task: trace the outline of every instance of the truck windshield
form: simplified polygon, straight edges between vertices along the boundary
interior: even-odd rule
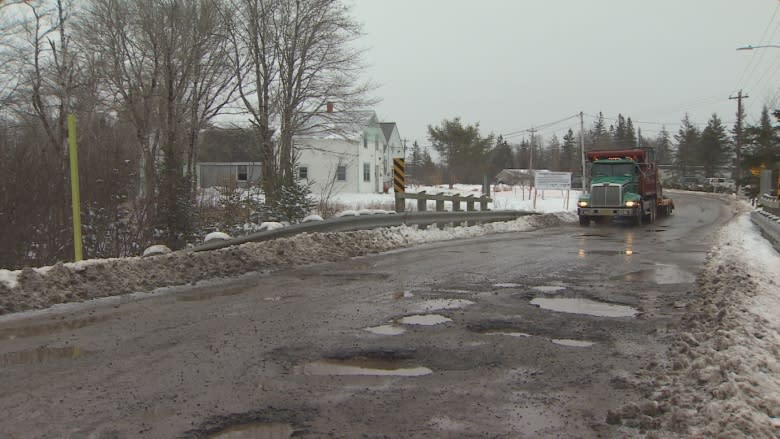
[[[620,176],[629,177],[634,174],[634,164],[628,163],[613,163],[615,164],[595,163],[592,168],[592,177],[609,177]]]

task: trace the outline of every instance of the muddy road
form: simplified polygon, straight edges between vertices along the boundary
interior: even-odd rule
[[[607,423],[608,412],[641,397],[629,380],[640,369],[663,359],[670,339],[669,325],[678,321],[691,295],[697,270],[706,255],[713,233],[734,214],[724,198],[674,194],[678,208],[673,216],[639,228],[616,224],[583,228],[574,225],[434,244],[355,259],[174,289],[154,296],[0,321],[0,438],[349,437],[621,437],[638,435],[641,430]]]

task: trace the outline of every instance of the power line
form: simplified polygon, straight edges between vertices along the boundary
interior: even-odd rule
[[[520,130],[514,131],[507,133],[501,135],[506,138],[523,134],[529,133],[533,130],[534,131],[542,130],[575,118],[580,116],[576,114],[559,120],[543,124]]]
[[[752,55],[742,74],[737,82],[737,89],[742,88],[742,81],[750,78],[753,74],[760,63],[763,59],[764,55],[763,51],[756,57],[754,52]],[[763,44],[767,41],[766,38],[768,32],[780,8],[780,4],[778,4],[765,28],[759,41],[759,44]],[[773,35],[777,32],[778,26],[780,26],[780,21],[774,30]],[[752,65],[753,68],[748,76],[745,76]],[[758,61],[754,64],[753,64],[754,60]]]

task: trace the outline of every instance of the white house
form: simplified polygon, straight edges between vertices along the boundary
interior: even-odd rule
[[[312,193],[322,197],[340,193],[378,193],[391,188],[392,174],[392,157],[403,157],[403,147],[396,123],[380,123],[374,111],[351,113],[341,119],[340,126],[335,129],[331,126],[327,129],[311,130],[309,134],[296,136],[294,142],[297,154],[298,178],[307,180],[311,185]]]

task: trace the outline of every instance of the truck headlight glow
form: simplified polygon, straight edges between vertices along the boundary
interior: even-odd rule
[[[627,201],[625,204],[626,207],[634,207],[636,204],[636,202],[634,201]]]
[[[579,207],[586,207],[588,206],[588,202],[583,200],[584,201],[579,201],[578,204]]]

